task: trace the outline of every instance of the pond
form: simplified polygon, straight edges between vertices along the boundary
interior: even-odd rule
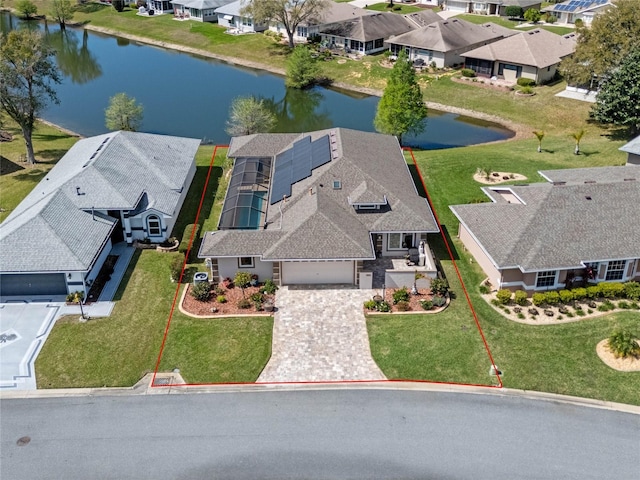
[[[285,88],[284,77],[262,71],[231,65],[224,62],[141,44],[117,37],[103,35],[82,29],[59,30],[57,24],[32,22],[24,22],[3,12],[0,23],[2,31],[14,28],[38,28],[46,31],[50,42],[56,50],[57,63],[64,76],[62,84],[55,87],[61,104],[51,106],[41,115],[44,119],[85,136],[105,133],[104,115],[110,96],[124,91],[145,107],[142,131],[198,138],[211,143],[226,144],[229,140],[225,127],[231,102],[235,97],[253,95],[264,99],[277,116],[277,126],[274,130],[280,132],[302,132],[333,127],[343,127],[374,132],[373,120],[379,98],[319,87],[306,91]],[[514,133],[496,124],[454,114],[430,110],[425,132],[417,137],[405,137],[404,144],[423,149],[435,149],[469,145],[510,138]]]

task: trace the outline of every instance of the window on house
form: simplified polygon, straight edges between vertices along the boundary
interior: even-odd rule
[[[299,26],[297,28],[297,36],[306,38],[308,35],[308,31],[307,27]]]
[[[374,48],[379,49],[379,48],[383,48],[384,44],[384,39],[382,38],[378,39],[377,38],[374,42]]]
[[[387,250],[405,250],[409,248],[413,247],[413,234],[409,233],[390,233],[388,235]]]
[[[254,258],[252,257],[239,257],[238,260],[238,267],[241,268],[252,268],[255,266],[254,263]]]
[[[615,261],[609,261],[607,267],[605,280],[610,281],[620,280],[624,277],[624,273],[626,265],[626,260],[619,260]]]
[[[149,236],[161,236],[161,223],[159,217],[155,215],[151,215],[147,217],[147,228]]]
[[[536,287],[538,288],[551,287],[555,285],[556,279],[557,271],[553,270],[554,271],[545,271],[537,273],[536,283]]]

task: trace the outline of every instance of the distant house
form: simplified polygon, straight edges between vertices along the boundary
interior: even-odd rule
[[[149,11],[155,12],[156,14],[161,13],[169,13],[173,12],[173,6],[170,0],[149,0],[147,6]]]
[[[386,12],[377,12],[371,15],[365,15],[351,20],[347,20],[319,28],[322,41],[332,47],[342,48],[349,52],[364,55],[372,54],[386,49],[385,42],[388,38],[414,30],[417,26],[415,22],[404,16]]]
[[[231,2],[227,0],[172,0],[174,17],[181,19],[198,21],[203,22],[213,22],[217,21],[217,15],[214,10]]]
[[[492,203],[450,206],[459,221],[459,238],[488,276],[491,283],[495,288],[522,289],[530,293],[543,290],[563,288],[578,282],[624,281],[640,279],[640,166],[624,166],[543,171],[538,172],[550,182],[523,186],[510,185],[482,188]]]
[[[374,15],[375,12],[357,7],[347,3],[337,3],[332,1],[327,4],[327,8],[316,18],[312,18],[300,23],[296,29],[293,38],[295,42],[307,42],[308,39],[319,35],[322,28],[328,28],[340,22],[347,21],[367,15]],[[269,26],[269,29],[278,33],[286,34],[285,26],[276,23]]]
[[[520,6],[524,11],[531,9],[540,10],[541,6],[541,0],[445,0],[444,5],[445,10],[454,12],[506,16],[506,7],[513,6]]]
[[[155,242],[163,241],[170,235],[196,170],[194,158],[200,143],[198,139],[129,132],[114,132],[78,141],[59,161],[30,193],[0,225],[0,292],[2,296],[63,295],[78,290],[87,292],[109,253],[113,244],[147,238]]]
[[[246,6],[246,2],[243,0],[237,0],[215,9],[219,25],[233,29],[240,33],[247,33],[260,32],[264,31],[268,28],[268,24],[256,24],[251,17],[243,14],[242,9]]]
[[[548,81],[554,78],[558,66],[562,59],[573,54],[576,47],[576,35],[572,33],[561,36],[543,29],[536,29],[520,33],[466,52],[460,55],[465,58],[465,67],[473,70],[480,76],[501,78],[515,83],[520,77],[529,78],[540,84]]]
[[[557,19],[558,23],[567,24],[574,24],[576,20],[580,20],[587,26],[591,24],[595,16],[604,12],[615,3],[611,0],[568,0],[561,3],[550,5],[542,9],[542,11],[553,14]]]
[[[640,136],[637,136],[629,142],[620,148],[620,150],[627,153],[627,165],[640,165]]]
[[[407,51],[409,60],[423,62],[427,64],[435,63],[436,67],[441,68],[461,64],[465,61],[460,54],[517,33],[513,30],[490,23],[478,25],[456,18],[446,20],[440,20],[418,29],[399,35],[390,37],[387,42],[392,53],[397,54],[403,49]]]
[[[384,282],[388,287],[413,285],[416,271],[432,277],[436,275],[436,267],[428,246],[428,235],[439,232],[439,228],[426,199],[419,196],[397,139],[392,136],[338,128],[301,134],[259,134],[232,138],[227,155],[235,160],[217,231],[205,232],[198,257],[211,259],[214,281],[233,276],[239,271],[247,271],[262,279],[271,278],[278,284],[333,284],[364,285],[364,262],[380,258],[397,259],[397,265],[386,270]],[[415,262],[408,267],[404,257],[415,255]]]

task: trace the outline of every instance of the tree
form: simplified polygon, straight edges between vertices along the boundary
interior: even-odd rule
[[[241,11],[242,15],[252,16],[254,24],[275,23],[282,25],[287,33],[289,46],[290,48],[294,48],[293,36],[297,28],[301,23],[321,18],[323,12],[327,9],[330,4],[330,0],[251,0]]]
[[[584,129],[582,129],[578,131],[571,134],[570,136],[574,139],[575,143],[575,147],[574,152],[575,155],[579,155],[580,151],[580,142],[583,137],[585,132]]]
[[[595,16],[590,28],[581,28],[577,40],[576,50],[574,55],[563,60],[561,64],[561,72],[571,84],[590,86],[592,79],[597,78],[605,78],[612,73],[615,69],[632,51],[640,48],[640,11],[637,0],[617,0],[614,7],[610,7],[605,12]]]
[[[117,12],[122,12],[124,9],[126,4],[125,0],[113,0],[112,3],[112,4],[114,8]]]
[[[537,150],[539,153],[542,152],[542,147],[541,149],[542,141],[545,135],[544,131],[533,131],[533,133],[536,137],[538,141],[538,146]]]
[[[523,12],[523,11],[522,7],[515,5],[510,5],[505,8],[505,15],[510,18],[522,18]]]
[[[532,8],[527,10],[524,14],[524,19],[531,23],[536,23],[540,20],[541,16],[540,12],[537,10]]]
[[[407,133],[418,134],[424,131],[427,112],[420,87],[417,81],[415,72],[408,60],[406,52],[402,51],[399,55],[389,77],[387,84],[377,108],[374,125],[378,132],[397,136],[400,143],[402,143],[402,136]]]
[[[28,30],[14,30],[0,38],[0,108],[20,126],[25,142],[28,162],[34,165],[35,161],[32,139],[32,135],[36,118],[42,112],[49,102],[58,103],[58,99],[52,83],[61,83],[60,75],[55,63],[53,50],[45,44],[43,37],[39,32]]]
[[[119,93],[110,98],[109,105],[105,111],[106,127],[111,130],[137,131],[142,123],[143,113],[143,109],[142,105],[137,104],[135,98],[130,97],[125,93]]]
[[[316,59],[312,57],[310,49],[302,45],[298,45],[293,50],[287,62],[287,71],[285,83],[288,87],[301,89],[312,85],[316,82],[319,75],[320,69]]]
[[[66,23],[72,19],[74,15],[74,9],[71,4],[70,0],[53,0],[51,9],[50,14],[59,25],[61,30],[66,30]]]
[[[84,291],[76,291],[67,295],[67,300],[71,303],[76,303],[79,305],[81,313],[81,320],[86,320],[89,318],[85,315],[83,307],[84,295]]]
[[[19,12],[23,14],[26,19],[29,19],[37,13],[37,7],[34,3],[29,0],[21,0],[16,3],[16,8]]]
[[[250,286],[251,278],[251,273],[244,271],[238,271],[235,276],[233,281],[235,285],[241,288],[244,298],[245,294],[245,289]]]
[[[602,84],[596,98],[596,102],[591,111],[591,116],[600,123],[627,126],[630,131],[630,136],[635,137],[640,131],[640,47],[626,57],[620,65]]]
[[[256,133],[264,133],[268,132],[275,126],[276,122],[275,114],[270,111],[265,104],[264,100],[251,96],[247,97],[238,97],[233,100],[231,105],[229,119],[227,122],[226,132],[231,136],[248,135]]]

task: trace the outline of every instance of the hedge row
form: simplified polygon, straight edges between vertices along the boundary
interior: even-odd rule
[[[531,300],[534,305],[538,306],[564,304],[570,304],[575,301],[599,299],[614,299],[625,298],[635,301],[640,300],[640,283],[636,282],[628,282],[624,283],[616,282],[602,282],[604,283],[571,289],[564,289],[559,291],[537,292],[532,295]],[[517,304],[523,306],[527,304],[528,297],[525,291],[519,290],[512,292],[506,289],[502,289],[497,292],[496,297],[499,303],[505,305],[509,304],[512,300]]]

